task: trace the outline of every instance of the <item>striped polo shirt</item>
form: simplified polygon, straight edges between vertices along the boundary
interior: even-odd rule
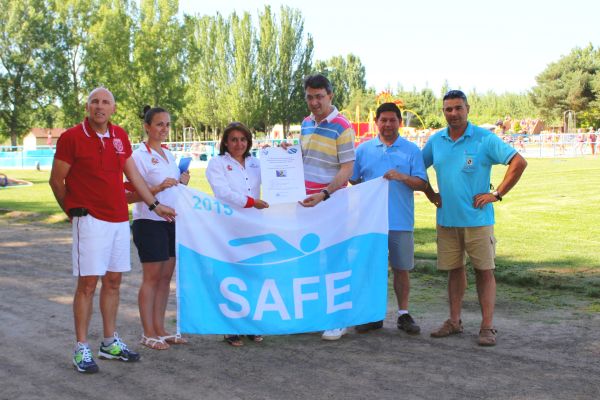
[[[349,121],[333,106],[333,111],[322,121],[318,125],[312,114],[304,119],[301,126],[301,141],[306,189],[308,194],[314,193],[327,186],[333,179],[338,172],[341,164],[355,160],[355,154],[354,145],[355,133]]]

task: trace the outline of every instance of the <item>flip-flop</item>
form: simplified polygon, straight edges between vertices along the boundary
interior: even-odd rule
[[[173,334],[175,335],[159,336],[160,340],[161,340],[169,344],[187,344],[188,340],[184,338],[179,334]]]
[[[144,335],[142,335],[140,342],[143,345],[151,349],[156,350],[165,350],[169,348],[170,347],[168,343],[167,343],[161,338],[148,337]]]
[[[239,335],[232,335],[230,336],[225,336],[224,339],[228,344],[234,347],[239,347],[243,346],[243,343]]]

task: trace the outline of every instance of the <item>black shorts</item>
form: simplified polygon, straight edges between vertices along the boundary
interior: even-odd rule
[[[171,257],[175,257],[175,224],[164,221],[157,221],[145,219],[133,220],[132,229],[134,243],[138,250],[139,259],[142,263],[151,262],[159,262],[168,260]]]

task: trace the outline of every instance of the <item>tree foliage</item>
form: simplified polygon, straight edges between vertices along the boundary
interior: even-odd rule
[[[50,16],[42,0],[26,0],[20,1],[0,0],[0,24],[3,28],[0,37],[0,119],[10,138],[12,147],[17,145],[17,139],[27,132],[31,125],[31,118],[36,109],[45,98],[43,80],[45,73],[43,59],[49,45],[47,32]]]
[[[89,36],[89,25],[95,23],[99,3],[95,0],[50,0],[50,9],[53,15],[52,28],[48,33],[52,35],[50,39],[52,44],[45,53],[45,58],[47,69],[45,87],[54,94],[61,104],[61,116],[58,122],[69,124],[74,121],[81,121],[84,113],[83,102],[85,96],[83,79],[85,46]]]
[[[334,104],[350,118],[355,118],[357,108],[363,120],[377,105],[376,91],[366,86],[366,71],[359,57],[353,54],[338,55],[313,63],[313,38],[304,28],[304,20],[299,10],[284,6],[275,11],[269,5],[261,9],[254,18],[247,12],[224,15],[179,15],[179,2],[175,0],[0,0],[0,23],[4,27],[0,37],[0,136],[10,137],[13,145],[35,125],[49,127],[67,127],[82,121],[86,94],[95,87],[104,86],[112,91],[117,102],[117,111],[113,118],[137,139],[143,137],[139,115],[142,105],[162,106],[171,112],[174,129],[172,140],[180,139],[183,127],[193,127],[196,139],[215,139],[226,124],[234,120],[243,122],[255,130],[267,131],[277,123],[282,123],[286,136],[291,124],[300,122],[307,111],[304,100],[303,77],[319,71],[328,76],[334,87]],[[515,119],[542,116],[551,120],[561,120],[563,111],[570,109],[577,112],[578,121],[598,126],[600,122],[600,52],[591,45],[574,51],[552,64],[538,76],[538,86],[529,94],[469,93],[472,120],[477,123],[492,122],[510,115]],[[405,108],[420,116],[426,126],[444,126],[440,96],[430,89],[408,90],[399,87],[393,95],[403,100]],[[448,88],[447,82],[442,89],[442,95]]]
[[[283,6],[277,14],[268,6],[258,13],[256,26],[248,12],[226,16],[178,16],[178,0],[24,0],[0,0],[0,21],[4,28],[0,41],[0,135],[10,135],[13,144],[34,125],[67,127],[80,122],[84,114],[84,103],[87,93],[95,87],[104,86],[112,91],[117,102],[117,111],[113,119],[139,139],[143,137],[139,115],[143,105],[161,106],[170,111],[177,139],[183,127],[194,127],[198,139],[214,138],[227,123],[237,119],[254,129],[267,130],[277,123],[282,123],[286,135],[291,123],[299,122],[307,112],[303,97],[302,79],[312,72],[313,40],[304,30],[304,20],[299,10]],[[356,56],[340,57],[348,75],[342,74],[335,81],[348,94],[365,88],[364,68]]]
[[[172,125],[176,125],[178,116],[183,107],[184,89],[184,73],[186,62],[184,55],[184,32],[177,18],[178,6],[178,0],[142,0],[133,33],[133,40],[132,63],[129,79],[133,88],[129,95],[126,111],[131,125],[135,126],[135,119],[139,127],[139,115],[144,105],[160,106],[172,112]]]
[[[312,37],[308,34],[305,42],[304,33],[304,23],[300,11],[282,5],[281,10],[279,29],[275,35],[277,44],[276,53],[277,62],[274,72],[274,118],[282,123],[284,136],[288,134],[290,124],[295,121],[300,121],[305,113],[303,78],[309,74],[312,68],[313,42]]]
[[[228,79],[228,38],[229,26],[227,21],[218,13],[215,17],[204,16],[200,17],[186,17],[186,24],[189,28],[188,55],[189,59],[188,82],[185,95],[184,117],[192,127],[199,131],[204,127],[204,140],[209,139],[208,132],[209,126],[215,134],[217,129],[225,125],[227,120],[227,109],[226,98]]]
[[[531,92],[531,99],[543,117],[556,121],[562,121],[563,113],[568,110],[576,112],[579,120],[587,124],[598,124],[600,120],[600,111],[598,111],[600,104],[600,51],[591,44],[584,48],[575,48],[567,55],[548,65],[546,69],[536,77],[537,85]]]
[[[334,94],[334,101],[340,110],[347,109],[350,104],[352,97],[358,96],[366,91],[365,68],[362,64],[359,57],[353,54],[349,54],[345,57],[341,56],[334,56],[327,60],[323,61],[316,61],[315,69],[326,76],[332,83]]]

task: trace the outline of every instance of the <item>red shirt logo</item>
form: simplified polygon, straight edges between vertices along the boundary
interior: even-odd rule
[[[114,138],[113,141],[113,145],[117,153],[123,153],[124,151],[124,147],[122,141],[118,138]]]
[[[231,165],[227,165],[227,169],[228,171],[232,171],[233,169]]]
[[[157,165],[159,162],[159,160],[153,157],[152,156],[151,162],[153,165]]]

